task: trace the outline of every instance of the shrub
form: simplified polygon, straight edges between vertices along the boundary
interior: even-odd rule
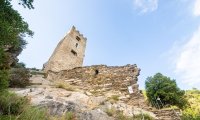
[[[182,120],[200,120],[200,90],[198,90],[195,88],[192,89],[194,90],[187,90],[186,93],[185,97],[188,101],[188,105],[184,109],[182,113]]]
[[[11,120],[49,120],[50,116],[45,108],[42,109],[37,107],[31,106],[29,101],[28,98],[19,96],[13,93],[11,93],[7,91],[2,91],[4,92],[0,92],[0,120],[7,120],[11,118]]]
[[[29,82],[30,75],[30,71],[29,73],[28,69],[24,68],[13,68],[12,70],[11,68],[10,75],[10,79],[9,83],[10,87],[21,87],[23,88],[29,85],[30,81]]]
[[[151,105],[156,107],[156,102],[160,107],[164,107],[164,106],[169,104],[170,105],[175,105],[179,107],[179,108],[183,108],[187,103],[187,102],[184,97],[185,92],[184,91],[179,89],[177,85],[175,80],[170,79],[169,77],[165,76],[160,73],[158,73],[153,76],[154,77],[148,77],[145,82],[146,93],[148,98],[149,102],[153,104]]]
[[[13,114],[15,115],[21,113],[28,104],[29,101],[28,100],[26,97],[20,97],[13,93],[11,93],[7,91],[2,91],[4,92],[0,92],[0,110],[1,114],[7,115],[9,114]]]
[[[0,91],[1,91],[7,88],[8,86],[9,74],[7,70],[0,70]]]
[[[195,110],[191,108],[188,108],[184,109],[184,110],[181,117],[182,120],[200,120],[200,115],[199,111],[195,111]]]
[[[14,63],[16,64],[12,67],[17,68],[26,68],[26,67],[25,63],[21,62],[16,62],[18,63]]]

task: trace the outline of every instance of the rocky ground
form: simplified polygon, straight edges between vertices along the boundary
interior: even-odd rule
[[[104,95],[98,95],[98,96],[93,93],[92,93],[75,88],[71,89],[67,89],[61,86],[57,86],[55,82],[49,81],[45,79],[44,79],[42,75],[33,75],[31,79],[32,85],[26,88],[14,89],[11,90],[20,95],[25,96],[26,96],[30,99],[32,104],[35,105],[39,106],[46,107],[49,109],[51,115],[63,115],[63,113],[67,112],[71,112],[75,113],[76,117],[81,120],[113,120],[115,119],[112,114],[113,111],[122,111],[124,116],[132,116],[140,114],[148,114],[153,117],[155,118],[155,114],[151,112],[146,111],[143,109],[136,107],[128,105],[119,99],[122,97],[123,99],[123,96],[117,96],[114,91],[108,93]],[[60,84],[64,84],[66,83],[62,83]]]

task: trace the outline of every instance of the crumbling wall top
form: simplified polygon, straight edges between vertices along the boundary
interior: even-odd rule
[[[79,30],[77,30],[75,26],[72,26],[72,27],[68,33],[70,34],[71,32],[71,34],[75,33],[77,35],[82,39],[87,40],[87,38],[83,36],[84,35],[80,33]]]

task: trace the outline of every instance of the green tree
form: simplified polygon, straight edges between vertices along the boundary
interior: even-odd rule
[[[0,88],[6,88],[4,87],[8,86],[8,72],[10,68],[16,64],[18,60],[17,57],[22,51],[26,44],[26,42],[24,38],[27,36],[33,36],[33,33],[29,28],[28,24],[26,23],[18,12],[12,8],[11,1],[12,0],[0,0],[0,77]],[[33,4],[32,6],[33,0],[19,0],[19,4],[24,5],[22,6],[26,7],[30,9],[33,9]]]
[[[179,108],[183,108],[187,102],[186,101],[183,96],[184,96],[185,92],[184,91],[179,89],[177,85],[175,80],[168,78],[170,77],[165,76],[160,73],[158,73],[153,76],[154,77],[148,77],[145,82],[145,86],[147,95],[149,101],[152,105],[152,106],[156,107],[160,107],[161,108],[165,106],[166,105],[175,105],[179,107]]]

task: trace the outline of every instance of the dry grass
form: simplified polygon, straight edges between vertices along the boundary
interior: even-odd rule
[[[60,117],[56,116],[52,117],[54,116],[49,117],[49,120],[76,120],[76,117],[74,113],[72,112],[66,112],[65,114]]]
[[[112,95],[112,96],[108,98],[108,102],[109,100],[112,104],[117,102],[118,100],[119,102],[119,95]]]
[[[54,84],[56,88],[60,88],[64,89],[68,91],[75,91],[76,89],[76,87],[72,85],[71,85],[68,83],[64,81],[56,81]]]
[[[116,109],[114,108],[110,108],[112,109],[106,109],[106,111],[104,112],[106,112],[108,116],[114,116],[116,113]]]

